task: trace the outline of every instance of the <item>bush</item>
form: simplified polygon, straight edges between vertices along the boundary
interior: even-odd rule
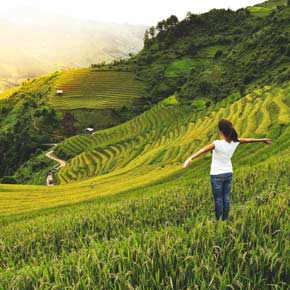
[[[17,182],[15,178],[11,176],[4,176],[4,177],[0,179],[0,182],[3,184],[17,184]]]
[[[214,57],[216,59],[220,58],[223,54],[223,51],[221,50],[217,50]]]

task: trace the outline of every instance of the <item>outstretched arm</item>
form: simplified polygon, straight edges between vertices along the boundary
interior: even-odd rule
[[[247,143],[263,142],[263,143],[267,144],[271,144],[272,142],[272,140],[267,138],[256,139],[254,138],[239,138],[240,144]]]
[[[204,147],[192,155],[188,158],[186,160],[183,164],[183,168],[186,168],[192,160],[198,157],[204,153],[209,152],[207,151],[212,151],[215,147],[214,143],[210,144]]]

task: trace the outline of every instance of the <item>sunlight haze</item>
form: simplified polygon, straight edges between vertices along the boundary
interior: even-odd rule
[[[236,9],[253,5],[262,2],[261,0],[218,0],[214,1],[208,0],[201,1],[189,0],[169,0],[157,1],[151,0],[143,1],[125,0],[121,1],[111,0],[102,1],[88,0],[53,0],[47,1],[27,0],[25,1],[19,0],[4,1],[1,5],[0,17],[4,17],[18,22],[27,21],[27,19],[21,17],[21,12],[23,7],[30,8],[33,15],[33,10],[41,10],[82,19],[106,22],[123,23],[149,25],[154,25],[159,21],[173,14],[182,19],[183,19],[188,11],[195,13],[200,13],[205,12],[213,8],[226,8]]]

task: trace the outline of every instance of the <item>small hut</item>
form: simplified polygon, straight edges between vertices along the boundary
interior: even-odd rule
[[[62,96],[63,94],[63,90],[57,90],[56,93],[57,96]]]
[[[94,132],[94,129],[89,127],[89,128],[84,129],[84,132],[88,134],[90,134]]]

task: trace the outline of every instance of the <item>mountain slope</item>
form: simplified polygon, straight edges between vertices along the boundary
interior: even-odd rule
[[[234,92],[244,96],[254,86],[258,87],[262,84],[278,83],[289,79],[289,65],[290,61],[289,48],[290,37],[289,32],[289,7],[282,6],[278,9],[271,9],[272,13],[268,17],[262,18],[252,15],[247,8],[236,11],[220,10],[215,9],[204,14],[198,15],[190,14],[183,20],[179,21],[173,16],[166,20],[160,21],[156,27],[152,27],[146,35],[144,48],[132,61],[136,66],[138,76],[144,79],[147,94],[152,95],[161,99],[174,93],[185,102],[189,102],[197,98],[201,97],[210,102],[226,97]]]
[[[280,7],[286,6],[287,4],[287,0],[270,0],[272,1],[267,1],[248,8],[251,13],[256,16],[261,17],[265,17],[270,15],[272,11]]]
[[[224,105],[218,104],[214,107],[210,107],[207,112],[194,117],[188,108],[180,106],[168,107],[161,104],[137,118],[124,124],[102,132],[98,132],[92,136],[86,137],[79,136],[68,139],[60,145],[56,152],[59,156],[75,156],[69,163],[67,167],[61,169],[58,175],[61,182],[70,182],[76,180],[81,180],[98,175],[106,174],[107,179],[111,174],[120,176],[122,172],[143,176],[148,172],[157,171],[153,174],[160,177],[178,169],[185,156],[218,137],[216,128],[218,120],[222,118],[228,118],[234,123],[239,133],[243,136],[252,135],[274,137],[279,131],[278,147],[285,150],[289,144],[286,137],[289,132],[289,99],[288,86],[284,89],[273,89],[266,87],[231,103],[230,98]],[[260,149],[260,159],[266,158],[268,154],[273,154],[269,148]],[[244,151],[242,150],[236,157],[242,163],[243,159],[250,160],[252,154],[248,153],[247,157],[242,158]],[[150,182],[150,177],[145,179]]]
[[[0,110],[0,124],[1,130],[0,137],[2,145],[0,151],[0,156],[3,161],[0,166],[0,177],[13,175],[20,166],[46,148],[43,144],[55,143],[67,136],[82,132],[87,127],[92,127],[97,130],[113,126],[125,121],[142,112],[148,107],[147,100],[143,94],[143,83],[135,79],[134,74],[126,71],[115,72],[105,71],[101,72],[94,69],[76,69],[53,73],[25,83],[20,86],[0,94],[1,105]],[[34,170],[44,170],[49,164],[45,159],[36,157],[37,161],[30,163]],[[64,94],[60,96],[56,96],[57,89],[62,89]],[[23,174],[18,175],[19,182],[25,182],[25,175],[19,179]],[[21,155],[17,155],[19,151]]]

